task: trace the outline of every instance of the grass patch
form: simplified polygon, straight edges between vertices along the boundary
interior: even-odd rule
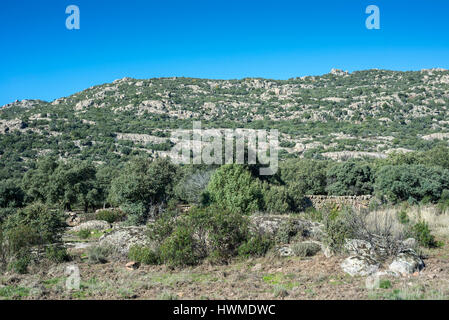
[[[4,298],[9,299],[21,298],[29,296],[30,292],[30,289],[25,287],[7,286],[0,288],[0,297]]]

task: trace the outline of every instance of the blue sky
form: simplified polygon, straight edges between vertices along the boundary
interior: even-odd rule
[[[382,68],[396,70],[417,70],[435,67],[449,68],[449,0],[346,0],[342,1],[328,0],[301,1],[297,0],[183,0],[128,0],[124,1],[102,0],[2,0],[0,6],[0,106],[18,99],[37,99],[50,100],[75,93],[94,85],[109,82],[122,77],[146,78],[176,76],[227,79],[250,77],[261,77],[278,79],[327,73],[334,67],[350,71],[373,68]],[[381,30],[368,30],[365,26],[365,8],[372,3],[380,8]],[[65,8],[70,4],[78,5],[81,13],[81,30],[67,30]]]

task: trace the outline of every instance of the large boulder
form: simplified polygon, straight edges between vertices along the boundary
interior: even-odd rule
[[[82,230],[90,230],[88,231],[97,230],[105,230],[111,228],[111,226],[108,222],[100,220],[92,220],[90,221],[84,222],[72,228],[71,231],[76,232],[78,232]]]
[[[378,271],[379,267],[379,263],[367,256],[362,256],[359,255],[355,256],[351,256],[347,258],[341,263],[342,270],[352,276],[366,276],[374,274]]]
[[[250,226],[253,231],[258,233],[267,235],[272,236],[276,234],[284,225],[288,223],[294,228],[304,233],[308,237],[319,239],[323,233],[322,231],[323,225],[319,223],[305,220],[299,218],[291,217],[287,215],[252,215],[250,218]]]
[[[358,255],[370,257],[372,258],[375,255],[372,245],[368,242],[364,240],[354,239],[345,239],[345,243],[344,246],[345,250],[349,252],[349,254],[354,255]]]
[[[123,256],[127,256],[130,248],[135,245],[146,246],[150,244],[148,238],[146,234],[147,229],[146,226],[131,226],[129,227],[119,227],[107,233],[100,237],[99,242],[99,246],[105,246],[113,248],[119,255]]]
[[[405,275],[412,274],[424,268],[424,263],[420,257],[416,253],[413,249],[406,249],[401,252],[395,257],[393,261],[389,266],[389,270],[397,274],[401,275]]]

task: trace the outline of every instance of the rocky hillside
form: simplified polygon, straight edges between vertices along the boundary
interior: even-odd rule
[[[395,150],[426,150],[438,143],[445,143],[449,135],[449,70],[433,69],[414,72],[399,72],[383,70],[369,70],[350,73],[333,69],[330,73],[320,76],[310,76],[285,80],[275,80],[252,78],[237,80],[216,80],[185,78],[165,78],[142,80],[125,78],[106,84],[95,86],[76,94],[49,102],[34,100],[17,101],[0,108],[0,155],[3,161],[21,161],[47,154],[54,154],[64,158],[77,157],[102,162],[120,158],[125,155],[140,154],[162,154],[171,148],[170,131],[179,128],[192,128],[192,120],[202,120],[203,127],[226,128],[242,127],[261,129],[279,129],[281,133],[281,157],[326,157],[336,159],[367,156],[382,157]]]

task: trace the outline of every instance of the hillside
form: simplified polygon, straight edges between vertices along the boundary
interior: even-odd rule
[[[170,130],[181,128],[191,128],[193,120],[202,120],[203,127],[226,128],[241,127],[263,129],[279,129],[281,133],[281,157],[326,157],[336,159],[367,156],[382,157],[395,150],[428,150],[437,142],[446,144],[445,139],[449,137],[449,70],[433,69],[414,72],[401,72],[382,70],[371,70],[349,73],[333,69],[330,73],[320,76],[310,76],[285,80],[273,80],[256,78],[236,80],[216,80],[185,78],[166,78],[142,80],[123,78],[112,83],[95,86],[76,94],[49,102],[34,100],[17,101],[0,108],[0,153],[2,165],[18,163],[47,154],[70,158],[90,159],[99,162],[119,161],[124,156],[136,154],[162,154],[171,148]]]

